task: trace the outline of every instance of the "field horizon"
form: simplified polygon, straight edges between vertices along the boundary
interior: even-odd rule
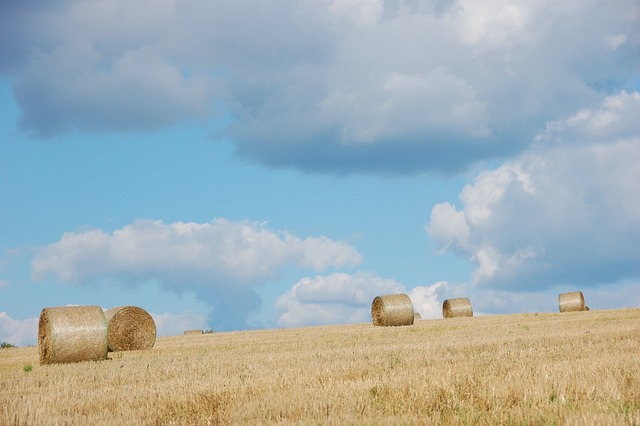
[[[109,353],[109,360],[71,364],[39,365],[37,346],[0,349],[0,424],[384,424],[640,424],[640,308],[566,313],[530,313],[417,321],[413,326],[377,327],[369,323],[213,333],[185,336],[159,337],[151,350]]]

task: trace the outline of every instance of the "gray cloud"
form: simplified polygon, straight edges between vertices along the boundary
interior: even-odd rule
[[[33,2],[17,6],[4,1],[0,28],[3,39],[0,70],[15,82],[15,96],[22,110],[22,128],[35,136],[50,136],[72,132],[122,132],[158,130],[187,121],[211,122],[227,115],[235,119],[227,130],[241,155],[267,165],[330,173],[381,172],[398,174],[432,170],[454,173],[479,160],[513,155],[525,149],[542,126],[581,108],[593,108],[605,93],[631,88],[640,62],[640,15],[635,0],[618,0],[614,3],[591,1],[521,3],[499,0],[488,3],[471,0],[418,2],[323,0],[302,2],[291,1],[157,2],[152,7],[125,1],[60,2],[52,6]]]

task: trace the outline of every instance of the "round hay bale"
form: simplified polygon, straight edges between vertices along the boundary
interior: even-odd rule
[[[568,312],[585,311],[586,309],[584,297],[582,291],[577,291],[573,292],[564,293],[560,294],[558,299],[559,307],[559,312]]]
[[[585,306],[585,311],[590,311],[590,308],[587,306]]]
[[[150,349],[154,346],[156,338],[156,326],[154,321],[150,314],[143,309],[135,306],[120,306],[108,310],[104,313],[107,324],[107,329],[109,350],[114,352],[119,351],[141,350]]]
[[[107,359],[108,346],[106,322],[104,314],[101,308],[97,306],[69,306],[65,307],[52,307],[43,309],[39,318],[38,341],[40,364],[68,363],[103,360]]]
[[[374,297],[371,310],[373,325],[378,326],[399,326],[412,325],[414,322],[414,313],[412,301],[407,294],[394,294]]]
[[[204,330],[185,330],[183,334],[184,335],[199,335],[204,334]]]
[[[452,298],[444,301],[442,310],[443,312],[443,318],[466,317],[473,317],[473,311],[471,303],[468,298]]]
[[[414,312],[414,322],[422,319],[421,316],[421,314],[416,312],[415,314]]]

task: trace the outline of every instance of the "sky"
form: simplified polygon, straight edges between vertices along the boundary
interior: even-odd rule
[[[373,297],[406,292],[423,319],[441,318],[444,299],[468,296],[477,315],[557,311],[559,293],[581,290],[590,309],[640,307],[640,3],[636,0],[517,1],[513,0],[292,0],[182,1],[66,0],[43,2],[0,2],[0,340],[21,346],[37,344],[38,317],[44,307],[73,305],[138,306],[152,314],[160,336],[180,334],[186,329],[239,330],[369,322]]]

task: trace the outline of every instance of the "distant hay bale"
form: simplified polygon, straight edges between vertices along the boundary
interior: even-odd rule
[[[399,326],[412,325],[414,322],[414,312],[412,302],[408,295],[404,294],[394,294],[375,297],[372,303],[371,313],[374,326]]]
[[[185,330],[183,334],[184,335],[199,335],[204,334],[204,330]]]
[[[558,298],[559,308],[560,312],[570,312],[583,311],[587,310],[586,307],[584,297],[582,291],[577,291],[573,292],[564,293],[560,294]]]
[[[71,363],[86,361],[95,361],[107,359],[108,346],[106,321],[102,309],[97,306],[68,306],[64,307],[52,307],[42,309],[39,320],[38,341],[40,364]]]
[[[120,306],[108,310],[104,313],[107,324],[107,330],[109,350],[114,352],[119,351],[143,350],[150,349],[154,346],[156,339],[156,326],[154,321],[150,314],[143,309],[135,306]]]
[[[442,310],[443,312],[443,318],[466,317],[473,317],[473,311],[471,303],[468,298],[452,298],[444,301]]]
[[[590,308],[587,306],[585,306],[585,311],[590,311]]]
[[[422,319],[421,316],[421,314],[416,312],[415,314],[414,312],[414,322]]]

